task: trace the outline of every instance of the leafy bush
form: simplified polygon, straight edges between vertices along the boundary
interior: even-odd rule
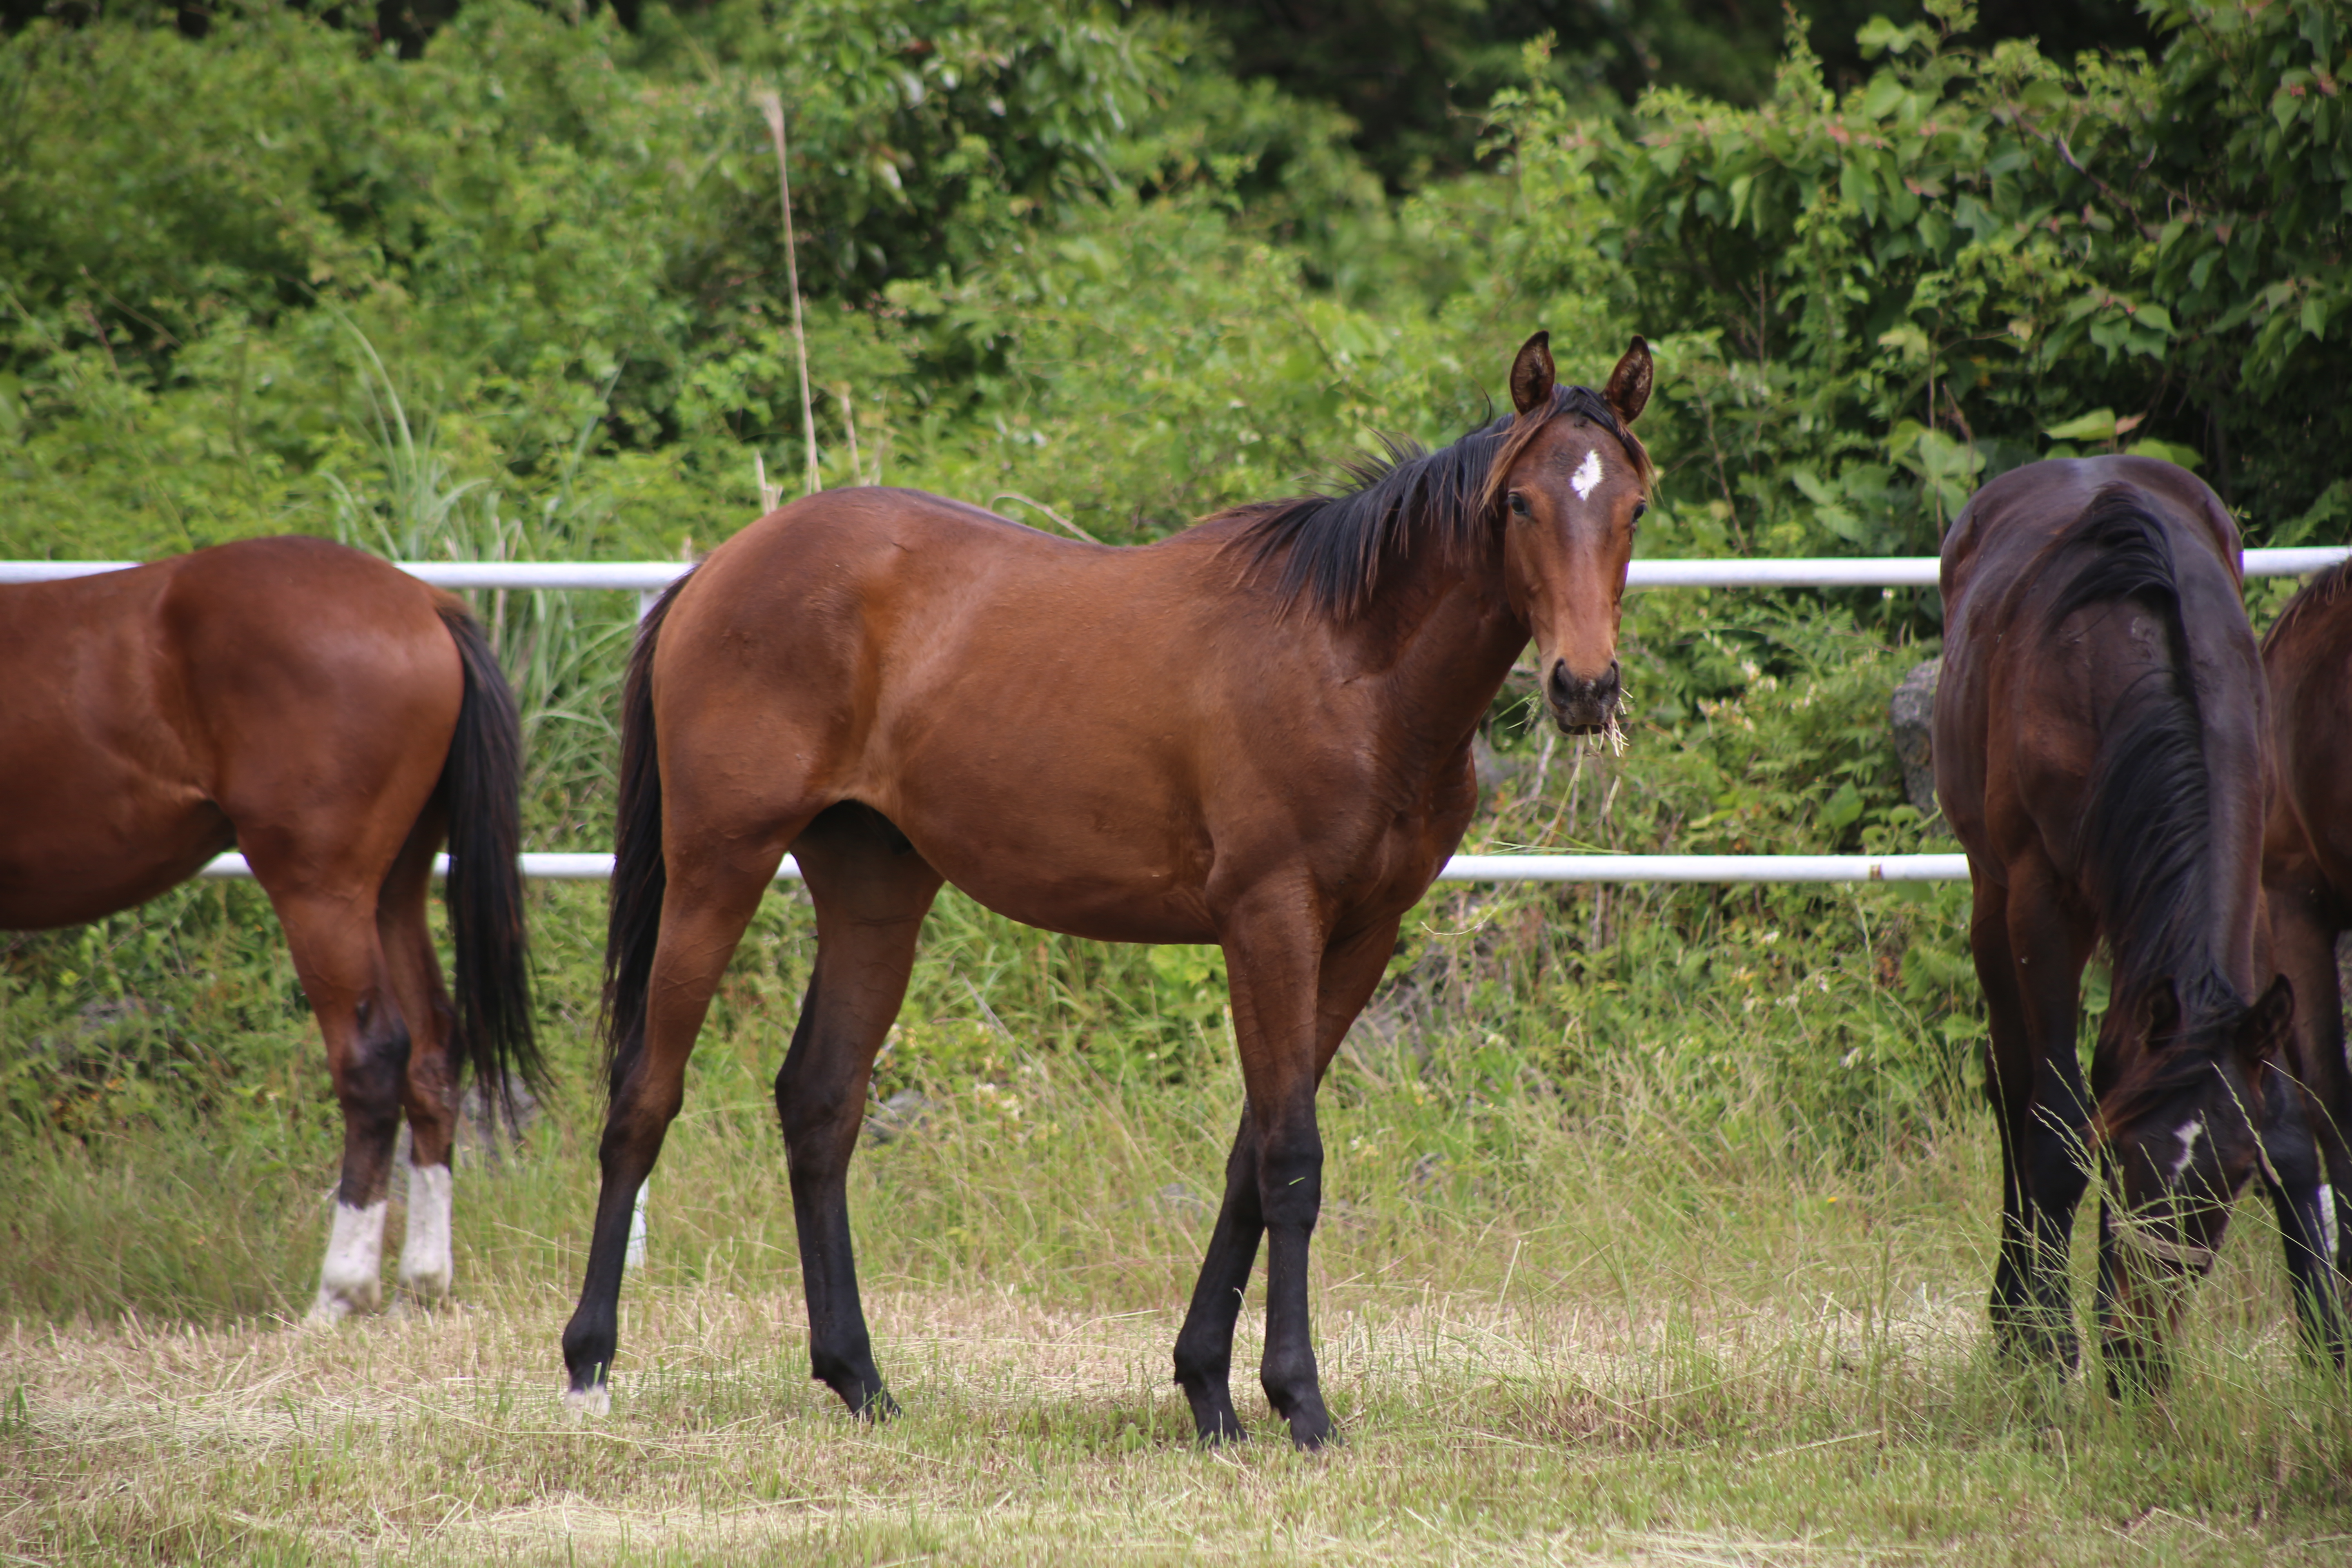
[[[2159,62],[2085,57],[2068,68],[2016,42],[1983,53],[1954,43],[1975,16],[1960,0],[1928,0],[1929,19],[1908,26],[1874,19],[1859,40],[1883,66],[1856,91],[1833,95],[1797,30],[1769,101],[1741,110],[1673,92],[1652,94],[1622,129],[1540,90],[1504,95],[1496,108],[1515,139],[1526,196],[1523,286],[1554,293],[1607,289],[1615,313],[1666,338],[1672,451],[1711,497],[1732,543],[1769,553],[1932,552],[1944,524],[1981,479],[2032,458],[2122,447],[2199,466],[2244,513],[2254,542],[2294,543],[2342,517],[2347,504],[2334,458],[2348,433],[2339,401],[2314,395],[2352,371],[2344,307],[2352,295],[2346,246],[2352,179],[2337,79],[2346,64],[2342,12],[2323,0],[2252,6],[2222,0],[2153,0],[2147,13],[2168,42]]]

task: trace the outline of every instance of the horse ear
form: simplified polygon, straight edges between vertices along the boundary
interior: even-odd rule
[[[2249,1061],[2263,1061],[2274,1058],[2286,1041],[2293,1021],[2294,1000],[2292,985],[2287,977],[2281,973],[2250,1010],[2238,1027],[2236,1044],[2240,1051]]]
[[[1644,338],[1637,334],[1612,371],[1604,394],[1607,402],[1623,423],[1630,425],[1646,405],[1654,382],[1654,363]]]
[[[1538,331],[1520,347],[1510,372],[1509,385],[1515,408],[1521,416],[1549,404],[1556,383],[1556,370],[1549,347],[1549,331]]]

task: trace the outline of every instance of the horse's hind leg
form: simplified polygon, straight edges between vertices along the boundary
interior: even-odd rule
[[[331,1323],[353,1311],[372,1312],[381,1305],[380,1261],[388,1180],[411,1042],[378,946],[371,899],[331,892],[276,893],[273,897],[300,980],[320,1029],[344,1124],[343,1159],[330,1238],[310,1321]]]
[[[881,1417],[896,1411],[874,1362],[856,1275],[846,1199],[846,1171],[862,1122],[872,1063],[904,997],[921,925],[940,884],[940,877],[887,820],[862,805],[845,804],[820,815],[793,848],[815,905],[819,940],[814,971],[789,1051],[775,1081],[776,1103],[784,1137],[809,1319],[812,1376],[828,1385],[856,1414]]]
[[[455,1018],[434,948],[427,913],[432,859],[443,834],[438,811],[430,807],[413,830],[385,882],[378,908],[379,939],[402,1016],[409,1025],[410,1047],[400,1095],[411,1131],[405,1228],[397,1276],[405,1299],[427,1305],[447,1296],[452,1285],[453,1152],[457,1123],[459,1068],[454,1054]],[[497,1086],[482,1085],[486,1103]]]
[[[2059,911],[2046,870],[2017,866],[2008,892],[1980,887],[1971,930],[1972,955],[1987,998],[1990,1037],[1987,1089],[2000,1125],[2004,1165],[2004,1212],[1991,1310],[1996,1346],[2014,1357],[2075,1365],[2079,1348],[2064,1270],[2074,1211],[2088,1183],[2087,1138],[2091,1109],[2075,1047],[2074,1025],[2088,936]]]

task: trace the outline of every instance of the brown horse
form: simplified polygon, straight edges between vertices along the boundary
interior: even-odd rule
[[[2352,1273],[2340,1241],[2352,1228],[2352,1065],[2348,1064],[2335,941],[2352,922],[2352,562],[2324,574],[2289,603],[2263,641],[2263,657],[2270,686],[2276,771],[2264,845],[2264,876],[2277,966],[2294,985],[2299,1005],[2286,1066],[2301,1094],[2325,1166],[2321,1215],[2326,1251],[2335,1261],[2338,1300],[2352,1288]]]
[[[2076,1344],[2063,1273],[2074,1212],[2097,1148],[2116,1200],[2101,1205],[2099,1309],[2112,1385],[2152,1384],[2165,1376],[2164,1345],[2188,1284],[2209,1268],[2236,1197],[2258,1169],[2273,1190],[2308,1326],[2331,1347],[2343,1342],[2332,1293],[2312,1289],[2325,1270],[2319,1188],[2307,1124],[2267,1071],[2293,1014],[2290,985],[2263,983],[2260,853],[2271,769],[2263,675],[2241,595],[2240,538],[2220,500],[2187,470],[2152,459],[2120,457],[2032,464],[1985,485],[1955,521],[1941,552],[1947,644],[1934,720],[1938,798],[1969,854],[1975,897],[1970,944],[1990,1016],[1986,1082],[2002,1138],[2005,1208],[1990,1309],[1997,1343],[2011,1355],[2074,1363]],[[2100,938],[2113,960],[2112,1003],[2101,1024],[2087,1096],[2076,1052],[2080,976]]]
[[[1429,455],[1396,450],[1344,494],[1244,506],[1149,547],[1113,549],[1051,537],[950,500],[873,488],[802,500],[733,537],[667,595],[641,632],[625,688],[617,856],[607,960],[611,1100],[586,1284],[562,1341],[573,1404],[601,1409],[616,1340],[616,1304],[633,1202],[680,1106],[684,1068],[714,990],[782,855],[794,852],[815,904],[819,944],[805,1003],[776,1084],[810,1315],[812,1373],[864,1415],[894,1410],[874,1362],[854,1270],[845,1187],[874,1056],[901,1002],[924,916],[944,879],[1013,920],[1098,941],[1223,944],[1246,1094],[1218,1218],[1174,1359],[1203,1440],[1242,1436],[1228,1385],[1232,1333],[1262,1235],[1270,1240],[1263,1387],[1300,1446],[1331,1437],[1309,1332],[1307,1262],[1321,1191],[1316,1086],[1391,956],[1400,923],[1464,833],[1476,798],[1469,746],[1481,717],[1532,634],[1551,713],[1571,731],[1615,722],[1618,605],[1650,468],[1628,426],[1647,400],[1652,362],[1637,337],[1601,393],[1557,384],[1545,333],[1522,347],[1509,374],[1516,413]]]
[[[536,1077],[519,868],[520,727],[506,679],[464,603],[373,557],[319,539],[275,538],[224,545],[151,565],[0,591],[0,929],[37,929],[90,921],[154,898],[235,845],[272,901],[325,1043],[346,1131],[340,1196],[311,1318],[326,1321],[380,1304],[379,1258],[392,1153],[404,1109],[414,1133],[401,1281],[413,1299],[430,1301],[451,1287],[451,1153],[461,1060],[502,1091],[509,1068]],[[453,852],[446,892],[456,963],[456,1008],[444,988],[426,918],[427,885],[446,831]]]

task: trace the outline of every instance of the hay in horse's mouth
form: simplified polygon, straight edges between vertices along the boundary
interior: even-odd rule
[[[1561,731],[1575,741],[1590,742],[1590,749],[1597,752],[1605,745],[1612,755],[1622,756],[1629,742],[1629,737],[1622,723],[1622,718],[1626,710],[1626,702],[1622,691],[1599,724],[1571,726],[1559,721],[1557,714],[1553,715]]]

